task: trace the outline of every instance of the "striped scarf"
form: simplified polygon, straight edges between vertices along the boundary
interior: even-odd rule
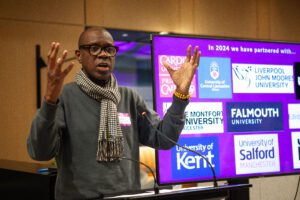
[[[124,141],[123,134],[121,130],[117,113],[117,104],[119,103],[121,96],[118,89],[118,85],[116,79],[112,74],[110,82],[104,87],[99,86],[91,81],[81,69],[75,76],[75,80],[77,84],[87,95],[96,100],[100,103],[100,120],[98,140],[98,148],[97,153],[96,160],[101,162],[102,161],[108,162],[117,161],[123,156],[124,146]]]

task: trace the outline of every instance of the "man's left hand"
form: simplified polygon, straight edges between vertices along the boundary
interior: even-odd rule
[[[187,95],[189,94],[189,89],[196,70],[198,68],[200,57],[200,53],[197,45],[194,49],[193,56],[191,56],[191,45],[189,45],[187,49],[187,53],[185,61],[179,69],[175,70],[172,68],[170,64],[165,61],[163,62],[164,68],[165,66],[169,73],[171,78],[176,86],[176,91],[182,94]]]

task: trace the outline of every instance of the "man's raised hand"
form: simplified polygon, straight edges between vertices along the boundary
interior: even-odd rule
[[[62,56],[57,58],[58,53],[60,44],[57,42],[52,42],[50,50],[48,51],[47,78],[47,85],[45,97],[44,97],[47,102],[55,104],[61,92],[63,85],[64,80],[65,78],[69,73],[72,69],[74,65],[74,62],[72,62],[64,69],[62,69],[63,64],[67,56],[67,50],[64,50]]]
[[[171,78],[176,86],[176,91],[182,94],[187,95],[189,94],[189,88],[190,86],[196,70],[198,68],[200,57],[200,53],[198,49],[198,46],[195,47],[193,52],[193,56],[191,56],[191,45],[189,45],[187,49],[187,53],[185,61],[182,65],[178,70],[174,70],[170,64],[165,61],[163,63],[169,73]]]

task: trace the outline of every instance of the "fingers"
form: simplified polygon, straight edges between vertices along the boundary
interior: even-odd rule
[[[53,69],[53,62],[50,58],[51,55],[54,50],[55,46],[55,42],[52,42],[52,43],[47,55],[48,63],[47,68],[48,66],[48,68],[50,71],[52,67]]]
[[[164,61],[163,60],[163,64],[165,68],[166,68],[170,75],[174,72],[173,68],[171,66],[168,62]]]
[[[55,68],[57,54],[58,54],[60,44],[57,42],[52,42],[51,47],[48,53],[48,66],[49,70],[51,70]]]
[[[198,67],[200,55],[199,53],[199,49],[198,51],[199,47],[197,46],[196,45],[193,51],[193,56],[191,56],[191,45],[188,45],[186,58],[185,61],[186,62],[190,62],[193,66],[197,64]]]
[[[67,50],[64,50],[61,57],[57,58],[58,52],[59,52],[60,44],[61,43],[56,42],[52,42],[50,49],[48,52],[47,56],[48,58],[48,69],[49,71],[53,71],[57,73],[60,73],[62,68],[63,64],[64,63],[67,56]]]
[[[65,77],[66,77],[73,68],[74,66],[74,62],[71,62],[66,69],[64,69],[62,73],[64,78]]]
[[[198,51],[196,57],[194,64],[194,66],[196,69],[199,65],[199,64],[201,53],[202,52]]]
[[[55,70],[58,72],[60,72],[63,64],[66,58],[67,54],[67,50],[64,50],[62,57],[59,57],[56,62],[57,64],[57,66]]]
[[[198,46],[195,46],[193,54],[193,57],[191,59],[191,63],[194,65],[196,61],[199,50],[198,52]]]
[[[54,51],[55,45],[57,43],[53,42],[52,43],[47,55],[48,61],[49,61],[50,56],[53,51]]]
[[[188,45],[186,59],[185,60],[186,62],[190,62],[191,56],[191,45]]]

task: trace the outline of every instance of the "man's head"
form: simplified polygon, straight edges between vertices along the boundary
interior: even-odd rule
[[[118,49],[114,45],[114,41],[110,33],[106,29],[99,27],[91,27],[82,32],[79,38],[78,43],[78,50],[74,51],[78,60],[82,65],[83,70],[90,79],[97,84],[102,85],[106,84],[110,78],[112,72],[114,68],[115,60],[115,54]]]

